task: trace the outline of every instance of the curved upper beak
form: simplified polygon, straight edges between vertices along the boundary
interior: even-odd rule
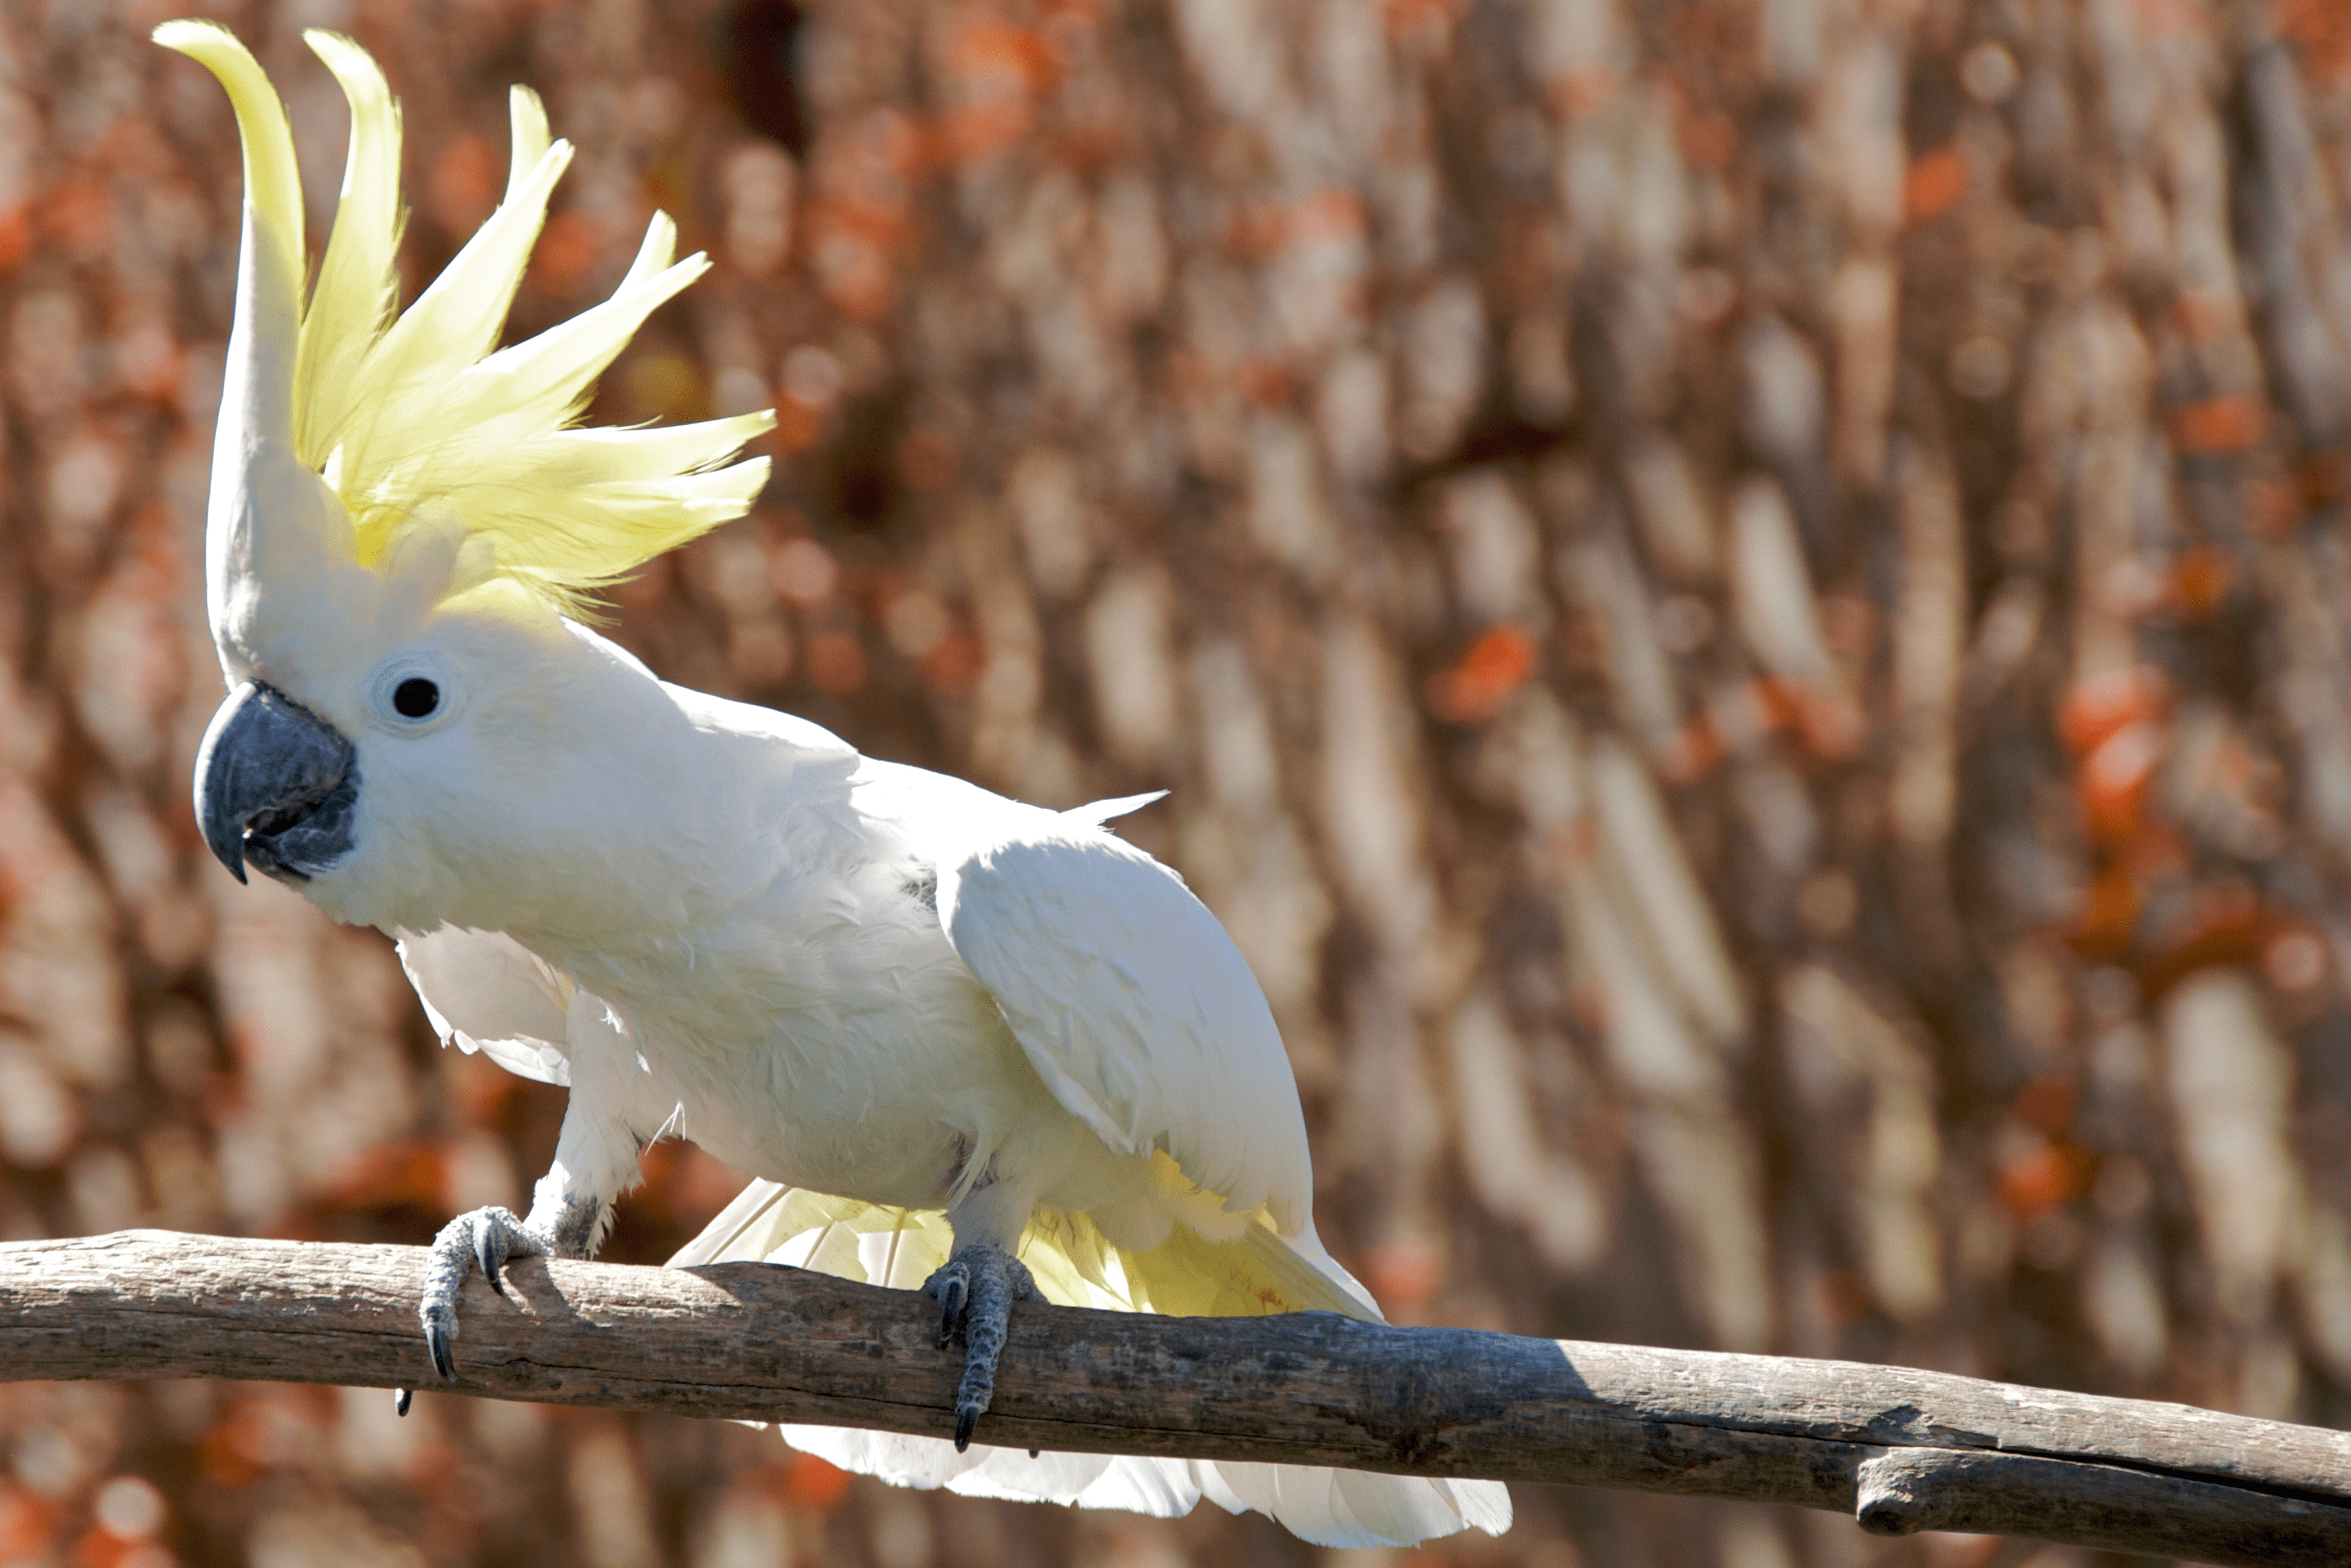
[[[209,725],[195,765],[194,805],[197,821],[214,856],[243,883],[246,861],[277,879],[297,884],[327,869],[350,851],[358,783],[353,746],[340,732],[269,685],[249,680],[230,694]]]

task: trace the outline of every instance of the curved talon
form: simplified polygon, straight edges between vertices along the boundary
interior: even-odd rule
[[[494,1291],[502,1297],[511,1299],[502,1278],[502,1269],[509,1251],[506,1228],[485,1216],[476,1216],[473,1228],[475,1260],[482,1273]]]
[[[410,1414],[413,1399],[413,1391],[403,1387],[394,1389],[396,1416],[403,1417]]]
[[[424,1325],[428,1349],[436,1371],[443,1381],[455,1384],[457,1380],[452,1344],[455,1333],[454,1321],[444,1322],[434,1319],[426,1321]]]
[[[937,1281],[937,1295],[942,1306],[942,1320],[937,1346],[944,1349],[950,1344],[962,1321],[969,1294],[967,1278],[961,1270],[950,1274],[942,1270],[944,1277]]]
[[[960,1453],[967,1450],[978,1417],[984,1406],[976,1403],[967,1403],[957,1406],[955,1438],[956,1450]]]

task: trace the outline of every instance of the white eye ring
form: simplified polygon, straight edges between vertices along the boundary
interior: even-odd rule
[[[457,688],[444,660],[434,653],[420,652],[395,656],[378,671],[371,686],[371,707],[379,726],[394,733],[414,736],[435,730],[454,716],[459,706]]]

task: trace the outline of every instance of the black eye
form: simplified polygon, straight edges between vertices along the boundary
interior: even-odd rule
[[[421,719],[433,714],[440,704],[440,693],[435,683],[422,677],[412,677],[399,683],[392,695],[392,706],[401,716],[413,719]]]

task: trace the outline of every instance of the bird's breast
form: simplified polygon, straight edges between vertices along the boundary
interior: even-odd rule
[[[648,1069],[674,1085],[684,1134],[729,1166],[758,1176],[874,1202],[925,1207],[943,1201],[975,1147],[991,1146],[1050,1100],[1014,1042],[992,998],[956,956],[918,892],[920,879],[890,868],[865,883],[785,901],[781,909],[751,910],[683,935],[668,953],[598,956],[580,978],[632,1020]]]

